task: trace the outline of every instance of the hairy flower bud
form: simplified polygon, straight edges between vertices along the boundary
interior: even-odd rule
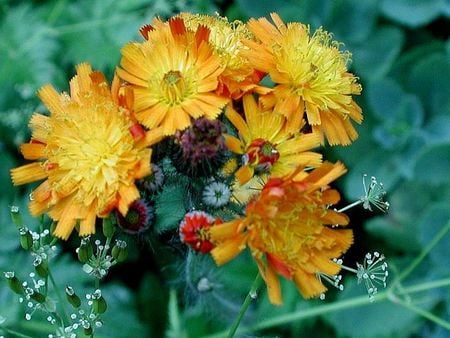
[[[66,297],[69,303],[75,308],[79,308],[81,305],[81,301],[80,299],[71,286],[66,286],[65,293],[66,293]]]
[[[126,242],[121,240],[117,240],[116,243],[112,249],[112,251],[111,253],[113,258],[119,263],[125,261],[128,255],[127,243]]]
[[[8,285],[12,291],[20,295],[24,293],[24,289],[22,284],[19,279],[15,276],[15,273],[10,271],[11,272],[5,272],[4,275],[7,281]]]
[[[30,231],[25,227],[21,227],[19,230],[20,238],[20,243],[23,249],[28,250],[29,250],[32,248],[33,244],[33,239]]]
[[[78,258],[80,262],[85,263],[92,257],[93,253],[93,249],[91,244],[89,238],[83,238],[81,241],[80,246],[77,250]]]

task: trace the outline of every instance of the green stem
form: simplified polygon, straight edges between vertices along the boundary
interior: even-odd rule
[[[404,301],[398,298],[394,298],[393,302],[403,306],[411,311],[416,313],[425,318],[435,323],[436,324],[441,326],[448,330],[450,330],[450,322],[440,318],[433,314],[420,308],[409,302]]]
[[[340,311],[360,306],[372,304],[367,295],[353,298],[319,306],[309,309],[283,315],[264,320],[257,324],[249,327],[242,327],[240,330],[241,333],[249,332],[253,332],[274,327],[308,318],[333,312]],[[449,278],[423,283],[407,287],[402,290],[401,294],[410,294],[437,288],[450,286],[450,278]],[[392,291],[385,291],[377,294],[374,302],[388,301]],[[227,331],[224,331],[211,335],[206,336],[202,338],[220,338],[227,337]]]
[[[61,295],[59,291],[57,283],[56,283],[54,278],[50,269],[48,271],[48,275],[49,277],[57,297],[61,306],[62,312],[63,312],[63,316],[61,319],[65,327],[65,323],[70,323],[69,317],[66,311],[64,303],[64,300]]]
[[[30,336],[23,334],[11,329],[5,328],[7,327],[0,326],[0,329],[14,336],[14,337],[23,338],[32,338],[34,337]]]
[[[391,286],[391,288],[395,287],[398,284],[403,280],[417,267],[433,248],[446,234],[450,229],[450,222],[445,225],[428,244],[421,252],[413,262],[396,278]]]
[[[361,200],[358,200],[336,211],[338,212],[342,212],[352,208],[359,205],[363,203],[363,200],[359,199]]]
[[[100,287],[100,280],[97,278],[95,278],[95,290],[98,290]]]
[[[251,302],[254,299],[258,289],[262,281],[262,279],[260,274],[259,271],[252,285],[241,307],[237,317],[235,321],[229,331],[227,338],[233,338]]]

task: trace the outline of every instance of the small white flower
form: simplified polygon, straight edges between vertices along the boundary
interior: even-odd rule
[[[213,181],[205,187],[202,198],[204,203],[209,206],[216,207],[220,207],[226,205],[229,201],[231,196],[231,192],[229,188],[225,183]]]

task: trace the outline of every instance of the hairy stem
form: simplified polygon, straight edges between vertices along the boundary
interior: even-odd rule
[[[229,331],[227,338],[233,338],[246,312],[252,300],[254,299],[258,289],[262,281],[262,279],[260,274],[259,271],[252,285],[240,309],[237,317],[235,321]]]

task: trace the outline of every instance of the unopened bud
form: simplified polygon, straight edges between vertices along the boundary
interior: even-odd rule
[[[48,264],[46,260],[42,259],[40,256],[36,256],[36,257],[33,263],[36,273],[41,277],[46,278],[49,274]]]
[[[83,238],[81,241],[80,246],[78,249],[77,254],[78,252],[78,258],[80,262],[85,263],[89,261],[93,254],[93,249],[91,244],[89,238]]]
[[[112,238],[115,232],[115,226],[112,221],[110,217],[107,217],[103,219],[103,221],[102,228],[104,236],[107,238]]]
[[[107,305],[106,301],[102,295],[100,290],[97,290],[93,293],[92,298],[92,308],[93,312],[99,314],[103,314],[107,309]]]
[[[10,211],[10,215],[11,213],[12,220],[15,225],[20,228],[23,227],[23,221],[21,216],[19,207],[17,206],[11,206]]]
[[[111,253],[113,258],[119,263],[125,261],[128,255],[128,251],[127,244],[126,242],[121,240],[117,240],[116,243],[113,248]]]
[[[84,329],[84,334],[87,336],[91,336],[93,332],[92,326],[88,323],[89,324],[85,326]]]
[[[81,305],[81,301],[79,297],[76,294],[72,287],[68,286],[67,286],[65,290],[66,293],[66,297],[69,303],[75,308],[79,308]]]
[[[23,294],[24,292],[24,290],[22,284],[19,279],[15,276],[14,272],[5,272],[4,275],[7,280],[8,284],[8,285],[12,291],[18,294]]]
[[[28,250],[29,250],[32,248],[33,244],[33,239],[31,234],[29,230],[25,227],[21,227],[19,230],[20,238],[20,243],[23,249]]]
[[[46,300],[46,296],[44,294],[35,291],[31,295],[30,293],[30,298],[41,304],[45,302]]]

